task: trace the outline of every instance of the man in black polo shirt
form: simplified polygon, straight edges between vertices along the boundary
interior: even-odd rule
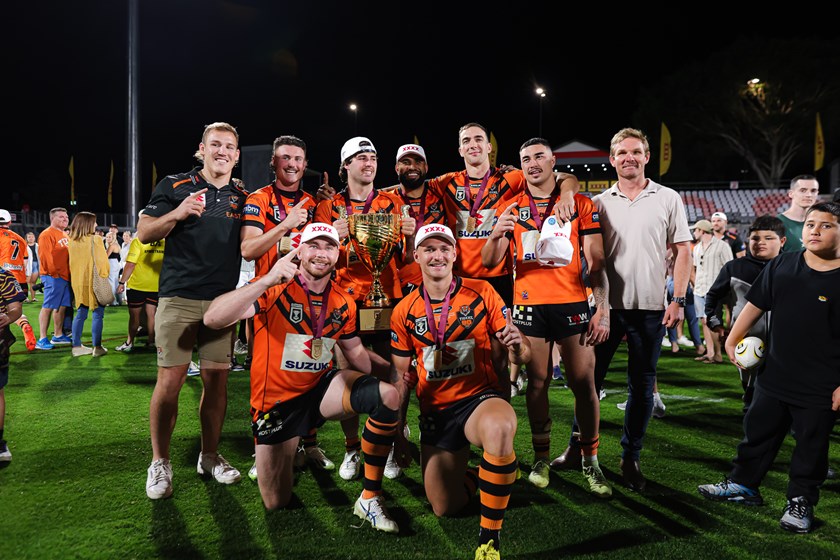
[[[206,126],[195,156],[203,165],[187,173],[167,176],[158,184],[140,218],[137,228],[138,239],[145,244],[166,238],[164,257],[159,286],[159,303],[155,318],[158,375],[150,406],[150,426],[153,460],[148,470],[146,492],[150,499],[168,498],[172,492],[172,469],[169,461],[171,438],[177,416],[179,392],[184,383],[194,347],[198,346],[203,387],[200,407],[201,447],[197,468],[198,474],[211,476],[221,483],[230,484],[240,480],[240,473],[217,452],[227,403],[226,385],[232,356],[234,328],[215,330],[203,326],[203,314],[214,298],[235,288],[239,277],[240,259],[240,226],[247,192],[232,181],[231,174],[240,156],[238,132],[230,124],[218,122]]]

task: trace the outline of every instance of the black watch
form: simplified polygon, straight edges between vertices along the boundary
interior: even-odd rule
[[[682,296],[683,297],[674,297],[673,296],[672,301],[677,303],[680,307],[685,307],[686,303],[686,297]]]

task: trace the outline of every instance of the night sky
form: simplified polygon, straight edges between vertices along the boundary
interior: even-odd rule
[[[487,3],[470,6],[480,15],[447,4],[410,3],[298,2],[247,0],[141,0],[139,61],[142,204],[152,189],[152,163],[160,176],[189,170],[204,124],[224,119],[238,128],[243,146],[269,144],[279,134],[296,134],[308,143],[310,169],[337,171],[341,144],[356,133],[370,137],[380,153],[379,185],[394,183],[393,160],[397,147],[417,137],[427,150],[432,174],[463,168],[457,153],[457,128],[470,120],[484,123],[499,140],[500,161],[518,163],[517,146],[539,132],[539,103],[534,87],[544,87],[542,132],[555,146],[574,139],[606,148],[613,132],[632,123],[640,84],[650,84],[680,65],[700,60],[739,37],[759,33],[770,36],[822,33],[837,37],[837,27],[820,17],[817,30],[789,15],[774,26],[738,22],[719,12],[666,17],[674,21],[658,24],[653,14],[638,12],[639,6],[573,8],[557,3],[510,3],[505,11],[490,11]],[[110,161],[115,164],[113,211],[124,212],[127,103],[127,1],[93,0],[84,2],[13,3],[3,39],[7,63],[5,132],[12,149],[12,188],[7,191],[6,207],[42,209],[69,202],[69,159],[74,156],[78,208],[105,212]],[[357,122],[347,105],[358,103]]]

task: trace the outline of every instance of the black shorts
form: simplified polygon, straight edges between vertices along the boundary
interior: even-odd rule
[[[511,307],[513,303],[513,297],[514,291],[513,280],[510,275],[506,275],[502,276],[483,278],[489,282],[499,295],[507,307]]]
[[[497,390],[488,389],[476,395],[463,399],[457,403],[442,410],[424,414],[418,416],[421,435],[420,440],[422,444],[429,445],[450,451],[457,451],[470,444],[464,433],[464,428],[467,421],[477,406],[489,398],[503,398]]]
[[[319,405],[331,381],[338,370],[332,369],[322,376],[318,383],[313,389],[286,402],[278,402],[268,411],[258,411],[251,407],[252,425],[252,432],[257,444],[278,444],[298,436],[305,436],[314,428],[322,426],[326,420],[320,415]]]
[[[132,289],[128,289],[126,294],[129,307],[141,307],[146,304],[152,305],[157,307],[158,303],[158,292],[149,292]]]
[[[567,304],[518,305],[513,306],[512,322],[524,335],[539,338],[551,341],[558,341],[568,337],[586,332],[591,316],[591,311],[587,301]]]

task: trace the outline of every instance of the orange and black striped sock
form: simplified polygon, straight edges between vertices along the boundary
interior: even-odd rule
[[[385,465],[393,443],[396,432],[398,421],[388,422],[377,421],[369,417],[364,426],[362,437],[361,448],[364,454],[364,474],[362,498],[369,499],[382,492],[381,488]]]
[[[317,446],[317,429],[313,427],[307,435],[301,437],[301,442],[304,449],[312,448]]]
[[[484,451],[479,470],[479,483],[481,510],[479,545],[487,543],[491,538],[498,546],[499,534],[513,485],[516,479],[517,463],[515,451],[505,456],[496,456]]]

